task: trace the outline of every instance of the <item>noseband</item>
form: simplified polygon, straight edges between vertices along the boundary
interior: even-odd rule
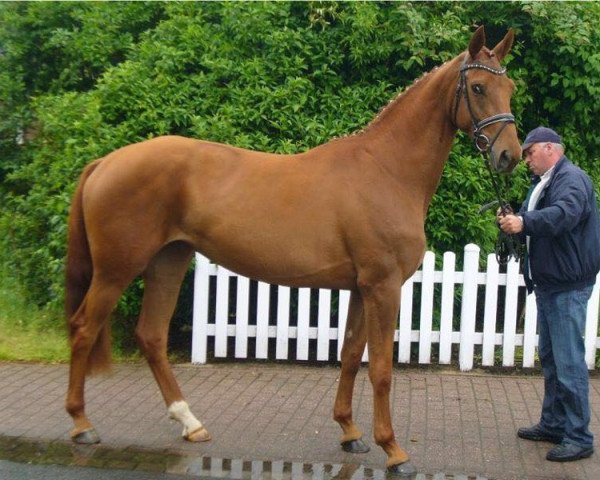
[[[474,142],[477,149],[482,153],[488,153],[503,130],[510,123],[515,123],[515,117],[509,113],[502,113],[493,115],[482,120],[478,120],[473,110],[467,86],[466,71],[473,69],[480,69],[496,75],[502,75],[506,73],[506,68],[496,69],[489,66],[477,63],[472,63],[468,64],[464,63],[460,69],[460,75],[459,82],[457,87],[453,112],[453,122],[456,127],[456,119],[461,95],[464,95],[471,120],[473,128]],[[503,122],[503,125],[495,135],[492,140],[482,132],[484,128],[496,123]]]

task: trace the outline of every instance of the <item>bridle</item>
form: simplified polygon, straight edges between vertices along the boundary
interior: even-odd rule
[[[496,75],[504,75],[506,72],[506,68],[496,69],[492,67],[478,63],[463,63],[460,69],[460,73],[459,82],[457,86],[453,111],[453,124],[457,127],[456,118],[461,97],[464,96],[472,124],[475,145],[479,152],[483,154],[488,153],[499,136],[509,123],[515,123],[515,117],[510,113],[502,113],[493,115],[482,120],[478,120],[473,110],[467,86],[467,82],[466,71],[473,69],[480,69]],[[503,122],[503,124],[491,141],[488,136],[483,133],[483,129],[493,124]]]
[[[479,121],[472,108],[467,81],[466,71],[473,69],[484,70],[495,75],[502,75],[506,74],[506,68],[496,69],[492,67],[478,63],[466,63],[466,58],[460,69],[460,76],[456,91],[452,117],[454,126],[458,128],[456,119],[461,97],[464,96],[472,124],[475,148],[484,156],[489,155],[494,144],[504,129],[511,123],[515,123],[515,117],[510,113],[501,113],[490,116]],[[521,255],[521,249],[518,237],[514,235],[506,234],[500,229],[496,244],[496,260],[501,265],[505,265],[511,257],[518,261]],[[504,215],[512,212],[510,205],[501,195],[498,181],[491,168],[490,162],[486,159],[486,165],[490,175],[497,199],[481,208],[480,213],[498,204]],[[498,123],[504,123],[491,140],[483,131],[486,127]]]

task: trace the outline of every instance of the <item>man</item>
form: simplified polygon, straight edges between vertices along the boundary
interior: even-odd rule
[[[546,441],[558,444],[546,456],[547,460],[563,462],[589,457],[593,452],[593,434],[589,431],[590,411],[588,394],[589,383],[583,338],[587,306],[600,266],[600,220],[593,185],[589,177],[565,156],[560,136],[550,128],[538,127],[528,134],[522,147],[524,160],[533,174],[534,182],[518,214],[499,214],[498,221],[501,229],[508,234],[521,234],[527,244],[527,254],[524,263],[524,274],[528,292],[535,291],[539,337],[538,351],[544,376],[544,397],[540,421],[532,427],[518,429],[519,438],[537,441]]]

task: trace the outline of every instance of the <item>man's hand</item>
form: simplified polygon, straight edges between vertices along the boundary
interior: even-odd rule
[[[500,228],[504,233],[511,234],[516,234],[522,232],[523,228],[523,221],[521,217],[511,213],[505,214],[499,210],[497,213],[497,221]]]

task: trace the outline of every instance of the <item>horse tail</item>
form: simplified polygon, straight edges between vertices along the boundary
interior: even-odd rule
[[[75,319],[74,316],[82,304],[91,284],[93,273],[93,264],[89,246],[83,211],[83,190],[87,180],[97,167],[101,160],[97,160],[84,168],[73,196],[69,215],[66,265],[65,272],[65,312],[68,324],[69,336],[72,345],[73,337],[77,329],[73,323]],[[87,373],[92,374],[109,371],[111,363],[111,341],[110,322],[105,322],[93,346],[88,358]]]

